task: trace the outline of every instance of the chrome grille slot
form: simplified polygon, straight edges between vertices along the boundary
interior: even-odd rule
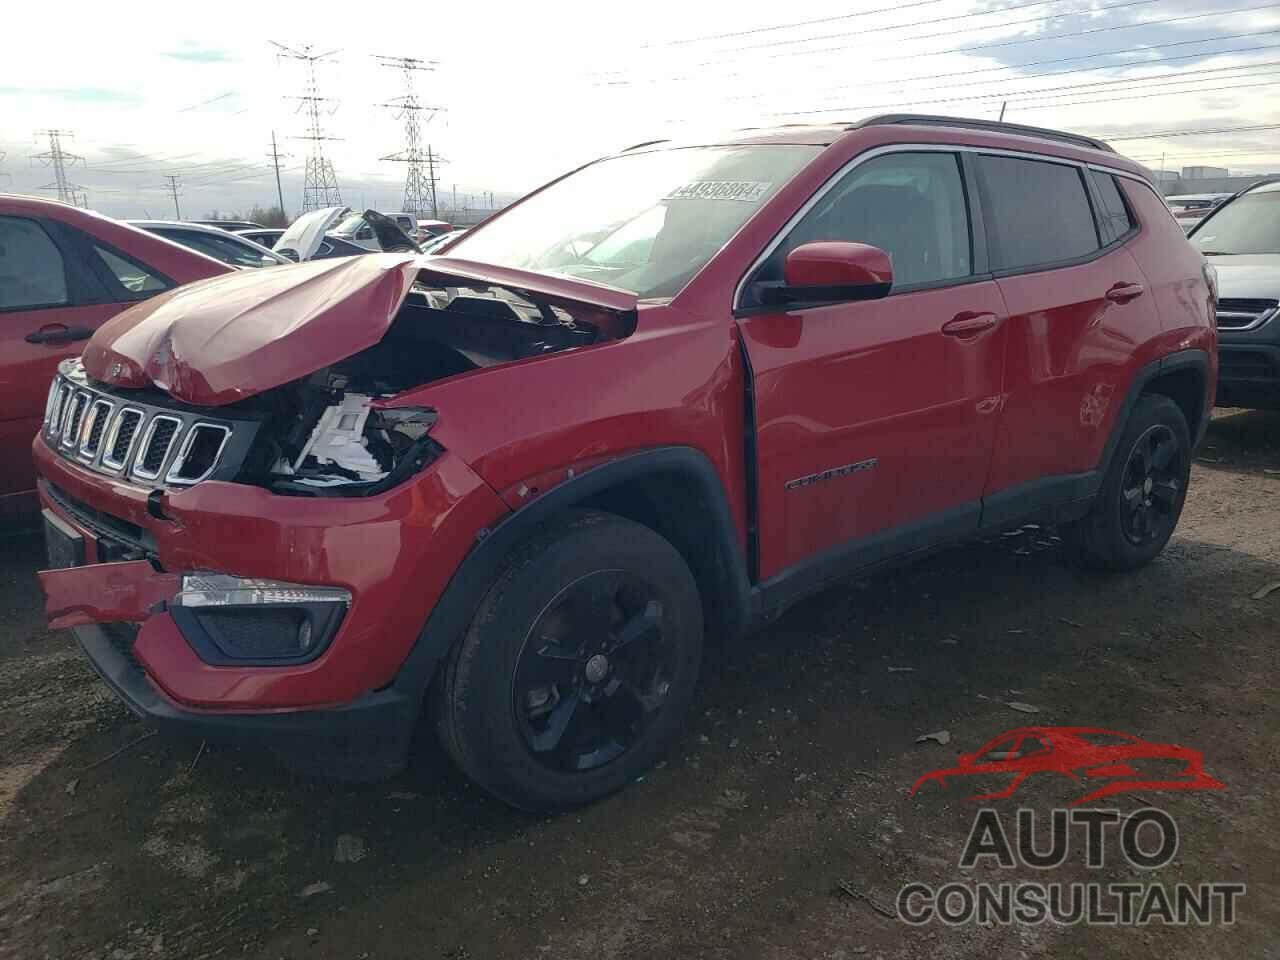
[[[176,403],[154,402],[157,391],[119,390],[87,378],[79,361],[64,360],[60,365],[46,401],[42,442],[64,460],[75,462],[80,469],[111,475],[148,489],[160,483],[189,486],[210,478],[234,476],[252,445],[261,421],[257,415],[223,417],[218,410],[201,411]]]
[[[1266,322],[1277,313],[1277,308],[1280,304],[1277,300],[1263,299],[1223,298],[1219,302],[1217,308],[1217,328],[1224,330],[1235,330],[1242,331],[1254,329]]]
[[[166,483],[196,483],[212,474],[231,431],[224,426],[202,422],[198,422],[190,428],[183,443],[166,476]]]
[[[60,382],[56,377],[51,383],[48,393],[43,421],[43,426],[46,430],[50,429],[53,419],[53,414],[60,391]]]
[[[63,382],[59,384],[49,424],[49,434],[52,439],[60,435],[62,424],[67,408],[67,402],[73,391],[71,387]]]
[[[105,447],[101,461],[104,466],[113,470],[120,470],[127,461],[143,418],[143,412],[135,408],[122,408],[112,422],[106,437]]]
[[[73,447],[77,440],[83,416],[91,396],[86,392],[79,390],[71,400],[68,406],[62,427],[62,446],[67,447]]]
[[[95,458],[100,447],[103,435],[114,405],[110,401],[103,399],[97,399],[92,402],[81,432],[82,437],[79,449],[79,455],[82,459],[91,460]]]
[[[181,426],[181,421],[175,417],[164,415],[157,415],[150,422],[142,441],[131,472],[134,476],[145,479],[156,479],[163,467]]]

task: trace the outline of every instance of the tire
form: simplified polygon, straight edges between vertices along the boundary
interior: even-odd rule
[[[469,778],[512,806],[531,811],[563,810],[595,801],[627,785],[651,766],[678,732],[693,697],[703,652],[703,615],[698,589],[685,560],[667,540],[648,528],[612,514],[576,510],[552,522],[510,553],[486,594],[469,629],[446,658],[434,698],[437,728],[446,751]]]
[[[1174,531],[1184,505],[1190,475],[1191,441],[1186,419],[1175,402],[1161,394],[1141,395],[1124,429],[1093,507],[1085,517],[1062,528],[1063,537],[1084,567],[1108,571],[1128,571],[1144,566],[1162,551]],[[1145,528],[1134,511],[1146,512]],[[1149,467],[1156,468],[1144,476],[1143,471]]]

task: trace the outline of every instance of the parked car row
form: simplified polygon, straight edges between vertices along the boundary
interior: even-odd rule
[[[362,215],[386,253],[227,273],[139,303],[98,329],[80,358],[59,363],[33,445],[51,562],[40,575],[52,626],[71,627],[101,676],[141,716],[207,737],[243,737],[343,776],[374,777],[399,769],[424,710],[462,771],[520,808],[557,809],[591,801],[633,782],[681,732],[710,636],[728,644],[839,578],[1032,519],[1055,522],[1081,562],[1110,571],[1139,568],[1163,550],[1182,512],[1194,449],[1207,424],[1216,382],[1215,272],[1182,233],[1142,168],[1093,138],[1011,124],[895,114],[848,125],[753,130],[697,147],[651,142],[600,160],[544,187],[425,258],[387,217]],[[296,222],[274,244],[275,253],[307,261],[332,223]]]
[[[1231,197],[1231,193],[1208,193],[1202,194],[1169,196],[1165,198],[1171,212],[1185,232],[1189,232],[1216,207]]]

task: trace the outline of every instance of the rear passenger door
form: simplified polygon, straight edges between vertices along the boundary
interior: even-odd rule
[[[1108,210],[1089,170],[1079,163],[1043,158],[978,153],[972,159],[981,191],[992,268],[1008,309],[1008,342],[1004,375],[1004,400],[984,506],[983,524],[997,524],[1057,503],[1088,498],[1095,490],[1097,467],[1144,346],[1160,333],[1159,318],[1141,269],[1125,247],[1133,235],[1133,217],[1113,183],[1105,182]]]
[[[975,530],[996,427],[1004,347],[1003,304],[995,283],[985,273],[985,246],[979,242],[958,154],[905,148],[857,162],[832,181],[746,278],[737,313],[752,376],[757,461],[760,576],[766,581],[808,560],[837,567],[869,563]],[[781,280],[785,254],[801,244],[816,241],[852,241],[873,244],[890,254],[895,276],[890,296],[876,301],[785,307],[760,307],[760,290]]]

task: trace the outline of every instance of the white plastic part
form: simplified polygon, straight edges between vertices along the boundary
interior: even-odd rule
[[[361,481],[378,481],[388,474],[365,447],[364,429],[370,413],[371,398],[366,395],[350,393],[345,395],[341,403],[327,408],[320,417],[310,437],[292,466],[295,473],[300,469],[308,456],[313,457],[320,465],[332,464],[357,474]]]
[[[342,588],[326,586],[310,586],[258,578],[241,578],[226,574],[207,572],[183,574],[182,588],[172,601],[174,605],[186,607],[211,607],[237,605],[292,604],[323,602],[350,603],[350,592]]]

